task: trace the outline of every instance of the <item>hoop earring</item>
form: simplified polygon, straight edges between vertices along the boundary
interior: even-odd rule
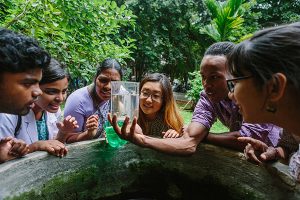
[[[277,112],[277,108],[274,106],[267,105],[266,110],[268,112],[272,113],[276,113]]]

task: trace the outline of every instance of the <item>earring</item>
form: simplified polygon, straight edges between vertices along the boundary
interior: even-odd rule
[[[276,113],[277,112],[277,108],[274,106],[267,105],[266,110],[268,112],[272,113]]]

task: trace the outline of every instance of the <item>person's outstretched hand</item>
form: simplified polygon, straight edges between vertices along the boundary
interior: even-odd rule
[[[98,119],[99,119],[98,115],[92,115],[87,119],[86,124],[87,134],[90,139],[92,139],[96,136],[98,128]]]
[[[39,151],[46,151],[50,154],[54,155],[58,157],[63,157],[67,154],[68,150],[66,146],[64,144],[57,140],[40,140],[35,142],[30,145],[29,146],[30,152]]]
[[[120,128],[117,123],[117,117],[115,114],[111,119],[111,115],[109,113],[108,115],[108,120],[113,127],[118,136],[123,139],[131,142],[142,147],[146,145],[145,144],[144,142],[145,136],[142,131],[141,127],[137,124],[137,120],[135,116],[130,126],[129,121],[129,117],[126,116],[122,127]]]
[[[58,129],[59,129],[56,139],[63,143],[65,143],[65,142],[69,136],[74,134],[75,130],[75,129],[79,127],[75,118],[69,115],[62,120],[64,121],[58,122],[56,124]]]
[[[250,137],[240,137],[239,136],[238,141],[242,142],[247,143],[247,144],[244,150],[244,154],[247,160],[254,163],[259,164],[263,162],[280,159],[279,158],[281,157],[277,149],[273,147],[269,147],[263,142]]]
[[[64,118],[62,122],[57,122],[57,126],[60,132],[65,133],[75,132],[74,131],[75,129],[79,127],[75,118],[69,115],[68,116]]]

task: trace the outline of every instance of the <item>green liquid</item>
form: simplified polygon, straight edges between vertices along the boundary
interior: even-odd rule
[[[105,129],[106,135],[106,137],[110,146],[114,148],[117,148],[122,146],[127,143],[127,141],[120,138],[115,132],[113,128],[110,124],[109,121],[106,125]],[[121,128],[123,124],[123,121],[118,121],[118,124]]]

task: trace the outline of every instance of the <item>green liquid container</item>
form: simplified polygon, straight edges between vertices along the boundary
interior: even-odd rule
[[[118,148],[122,146],[127,143],[127,141],[120,138],[114,130],[110,123],[108,122],[106,122],[105,130],[106,134],[106,139],[107,137],[108,143],[109,145],[114,148]],[[118,121],[119,128],[120,127],[122,127],[123,123],[123,121]]]

